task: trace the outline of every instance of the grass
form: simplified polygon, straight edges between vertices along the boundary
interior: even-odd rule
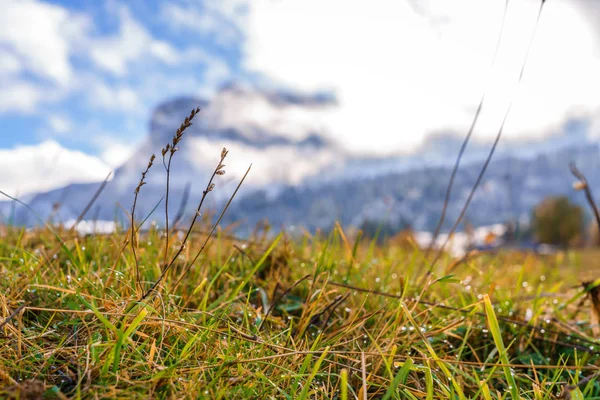
[[[597,260],[597,253],[571,252],[543,257],[515,253],[479,254],[458,265],[444,255],[427,286],[417,286],[424,271],[426,255],[419,249],[352,240],[338,227],[328,235],[305,235],[299,238],[271,237],[259,232],[247,240],[238,239],[219,229],[178,286],[177,279],[206,240],[200,223],[164,279],[162,291],[124,312],[139,295],[133,251],[121,251],[131,232],[82,237],[64,229],[28,231],[7,227],[0,242],[0,336],[0,381],[3,387],[0,397],[27,398],[27,394],[43,392],[47,398],[343,398],[436,399],[444,398],[543,399],[562,393],[577,398],[600,398],[600,384],[593,377],[600,361],[580,280],[599,275],[600,265],[589,266],[587,260]],[[144,287],[148,287],[161,276],[160,261],[164,256],[164,232],[156,226],[138,238],[137,262]],[[169,252],[179,249],[181,236],[172,235]]]
[[[598,328],[589,321],[600,319],[598,292],[600,265],[598,251],[572,251],[544,257],[512,252],[481,253],[455,260],[445,253],[419,249],[410,239],[384,242],[350,235],[338,224],[330,233],[273,236],[265,224],[245,240],[218,226],[249,170],[214,222],[201,212],[206,197],[215,189],[215,178],[223,174],[228,151],[224,148],[187,228],[179,226],[181,211],[170,226],[141,229],[150,216],[135,218],[136,202],[155,159],[153,154],[137,186],[128,226],[108,235],[78,235],[76,229],[45,224],[33,231],[10,226],[0,228],[0,398],[149,399],[245,398],[322,399],[501,399],[600,398]],[[168,221],[170,162],[198,109],[187,117],[161,155],[167,178],[164,219]]]
[[[519,253],[479,254],[462,260],[408,246],[387,245],[348,236],[339,225],[328,235],[318,234],[292,238],[257,232],[244,241],[217,227],[228,205],[212,225],[199,218],[205,198],[214,188],[213,178],[224,173],[224,149],[187,230],[178,227],[178,216],[169,227],[169,194],[171,161],[199,109],[193,109],[162,152],[162,163],[166,171],[165,227],[142,232],[135,214],[137,198],[156,157],[151,158],[135,192],[128,229],[108,235],[78,236],[75,230],[51,227],[30,231],[8,226],[0,229],[0,397],[25,399],[50,398],[161,398],[176,398],[393,399],[493,399],[600,398],[598,345],[589,316],[599,314],[588,297],[597,296],[598,256],[573,251],[543,258]],[[502,134],[502,126],[452,231],[458,227],[485,173]],[[471,126],[452,173],[436,235],[443,222],[457,169],[472,132]],[[519,76],[520,83],[533,38],[533,34]],[[484,94],[473,122],[474,127],[485,98]],[[544,4],[542,0],[534,33]],[[584,176],[580,187],[588,189]],[[595,203],[587,189],[588,202]],[[581,281],[592,282],[583,289]]]

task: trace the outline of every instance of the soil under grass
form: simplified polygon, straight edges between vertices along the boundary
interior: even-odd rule
[[[179,284],[175,284],[206,238],[198,229],[160,286],[142,302],[136,302],[158,277],[164,255],[164,234],[155,229],[139,237],[137,253],[141,284],[136,283],[135,264],[128,232],[82,237],[66,230],[29,232],[14,228],[4,230],[0,243],[0,398],[98,398],[161,398],[170,399],[225,398],[354,399],[375,398],[398,399],[500,399],[505,398],[544,399],[559,395],[600,399],[600,385],[596,380],[600,347],[590,325],[590,302],[580,282],[600,277],[597,252],[569,252],[545,257],[514,253],[478,254],[460,262],[443,256],[426,286],[418,286],[431,258],[423,250],[348,239],[339,228],[328,236],[270,237],[259,233],[245,241],[219,231]],[[175,254],[181,239],[173,234],[168,252]]]

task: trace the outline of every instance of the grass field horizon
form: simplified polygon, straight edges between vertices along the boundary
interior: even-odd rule
[[[0,233],[0,306],[1,312],[0,395],[6,398],[170,398],[405,399],[501,399],[600,398],[599,345],[598,251],[591,249],[568,249],[546,256],[502,249],[469,253],[458,259],[440,250],[419,248],[410,235],[385,241],[348,233],[339,223],[329,233],[307,232],[295,237],[271,231],[267,223],[246,238],[236,238],[234,228],[218,225],[236,193],[212,220],[203,211],[204,200],[218,187],[217,177],[224,174],[228,151],[224,148],[190,223],[168,213],[170,166],[180,141],[199,110],[195,108],[160,154],[166,174],[164,209],[166,226],[140,230],[149,217],[136,215],[136,201],[156,161],[154,154],[142,174],[129,215],[130,224],[107,234],[78,235],[75,224],[70,228],[45,222],[35,229],[5,225]],[[579,189],[588,189],[582,174]]]
[[[588,292],[581,285],[581,280],[595,277],[587,263],[598,255],[569,251],[546,257],[517,253],[479,254],[460,260],[445,255],[429,280],[419,287],[428,254],[416,247],[378,244],[373,240],[347,237],[340,226],[327,236],[306,234],[303,239],[293,241],[279,234],[274,240],[262,231],[244,241],[220,229],[182,281],[186,264],[204,244],[205,233],[195,232],[156,294],[138,302],[143,290],[136,283],[134,254],[127,250],[128,232],[82,237],[65,229],[30,231],[9,227],[4,233],[0,251],[2,270],[2,348],[0,372],[5,397],[21,398],[45,392],[48,398],[518,398],[543,399],[562,393],[597,398],[600,393],[597,377],[598,347],[594,328],[589,321],[591,304],[583,304]],[[156,260],[162,258],[161,230],[153,229],[140,237],[137,254],[143,288],[148,288],[162,274]],[[173,238],[175,251],[181,239]]]

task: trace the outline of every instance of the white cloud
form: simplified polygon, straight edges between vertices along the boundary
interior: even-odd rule
[[[297,184],[303,181],[306,177],[315,175],[342,159],[340,155],[328,149],[300,148],[295,146],[273,146],[263,149],[245,145],[237,141],[221,140],[217,141],[199,137],[190,137],[186,145],[186,154],[190,159],[200,170],[209,171],[214,167],[222,148],[226,147],[230,152],[226,164],[226,170],[225,181],[237,183],[252,163],[252,171],[248,177],[247,183],[251,186],[255,185],[264,187],[281,183],[290,184]],[[197,157],[197,154],[204,154],[208,157]]]
[[[268,93],[249,89],[242,86],[236,86],[235,88],[221,91],[212,99],[208,107],[202,111],[201,117],[206,120],[209,128],[234,128],[250,137],[254,135],[262,136],[264,132],[274,132],[295,140],[301,140],[314,133],[324,133],[326,120],[330,107],[309,107],[295,104],[277,105],[269,101]]]
[[[32,113],[42,104],[55,102],[63,98],[68,91],[74,76],[74,71],[69,59],[75,49],[87,32],[90,22],[85,16],[71,12],[59,6],[32,0],[3,0],[0,15],[0,90],[3,94],[0,98],[0,112]]]
[[[183,6],[171,3],[163,5],[160,12],[165,22],[171,26],[175,31],[187,30],[198,33],[212,35],[217,43],[223,45],[230,45],[234,44],[242,39],[243,33],[239,27],[242,2],[220,1],[215,2],[211,1],[207,1],[200,4],[190,4],[187,6]]]
[[[539,8],[539,1],[510,2],[506,25],[496,66],[490,74],[490,67],[504,7],[505,0],[460,0],[451,3],[446,0],[417,1],[381,0],[367,6],[361,1],[331,0],[279,1],[258,0],[247,3],[249,10],[246,25],[245,66],[288,86],[306,90],[333,89],[339,95],[340,108],[327,117],[326,122],[334,134],[352,150],[384,153],[408,151],[417,147],[427,134],[442,131],[466,132],[481,94],[489,79],[488,99],[476,135],[489,138],[496,133],[515,86]],[[523,81],[518,91],[505,132],[507,137],[541,136],[558,127],[570,116],[593,115],[600,107],[600,36],[587,18],[570,0],[556,0],[546,3]]]
[[[62,6],[35,0],[0,0],[2,11],[0,15],[0,90],[3,95],[0,99],[0,112],[39,113],[42,105],[55,104],[70,96],[83,94],[91,108],[128,113],[133,111],[147,112],[147,105],[160,101],[166,96],[189,92],[212,94],[215,88],[231,77],[231,72],[225,61],[197,46],[181,49],[151,33],[143,21],[136,19],[137,15],[125,3],[109,3],[105,8],[117,22],[117,31],[106,34],[95,24],[95,15],[81,13]],[[176,87],[175,92],[154,82],[157,78],[172,88]],[[220,8],[210,5],[209,9]]]
[[[122,165],[131,157],[140,143],[134,143],[130,141],[119,140],[116,135],[96,135],[93,139],[94,144],[100,149],[100,159],[112,168],[116,169]]]
[[[150,56],[166,64],[176,64],[179,60],[179,54],[171,45],[163,41],[157,40],[151,36],[149,32],[136,20],[132,17],[130,11],[124,6],[120,6],[118,12],[119,14],[120,26],[119,32],[115,35],[96,39],[91,42],[90,53],[91,59],[100,67],[118,76],[125,76],[128,72],[128,64],[135,62],[139,62],[144,57]]]
[[[11,76],[21,71],[22,67],[21,61],[19,59],[14,53],[4,50],[0,50],[0,75]]]
[[[91,82],[88,88],[88,98],[92,106],[102,109],[107,110],[125,112],[131,112],[140,111],[142,103],[135,90],[126,86],[110,86],[100,81],[94,81],[96,82]]]
[[[207,89],[215,89],[223,83],[231,78],[232,74],[231,70],[226,62],[218,58],[209,56],[204,58],[203,62],[205,65],[205,70],[202,78],[203,82],[203,87]]]
[[[100,154],[101,159],[114,169],[118,168],[130,158],[135,151],[135,147],[127,144],[121,143],[116,143],[111,145],[105,150]]]
[[[30,0],[3,0],[0,16],[0,44],[7,47],[13,59],[13,69],[15,58],[19,60],[20,66],[30,72],[60,85],[67,85],[73,73],[69,58],[73,42],[85,32],[88,26],[88,20],[84,17],[69,12],[62,7]]]
[[[0,170],[11,172],[0,175],[0,190],[13,196],[52,190],[73,183],[95,182],[104,180],[110,169],[107,165],[95,157],[61,147],[56,141],[48,140],[34,146],[21,146],[10,149],[0,149]]]
[[[66,117],[62,115],[53,114],[48,116],[48,123],[50,127],[55,133],[60,134],[64,134],[70,132],[72,129],[72,124],[70,120]]]
[[[32,112],[38,104],[46,98],[46,96],[42,89],[37,86],[27,82],[19,81],[14,81],[16,82],[4,83],[2,87],[2,94],[0,97],[0,112],[16,111],[19,112]]]

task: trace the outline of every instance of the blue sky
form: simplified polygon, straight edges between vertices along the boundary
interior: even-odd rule
[[[509,1],[499,54],[491,68],[495,45],[499,35],[506,0],[378,0],[369,4],[356,0],[187,0],[171,1],[63,0],[0,0],[0,149],[6,154],[29,145],[18,153],[37,160],[42,143],[57,144],[64,164],[78,151],[90,163],[81,166],[83,180],[96,179],[125,160],[147,134],[148,120],[154,106],[176,95],[194,95],[212,99],[224,83],[239,82],[260,87],[281,87],[306,93],[321,91],[335,93],[339,106],[326,116],[315,116],[312,123],[351,152],[381,155],[409,152],[419,148],[429,135],[449,132],[464,136],[482,92],[487,90],[488,98],[475,138],[483,141],[493,136],[509,102],[515,100],[506,129],[506,140],[541,139],[560,130],[568,119],[586,120],[590,136],[598,135],[600,116],[600,6],[596,0],[554,0],[546,2],[521,86],[515,86],[540,3],[536,0]]]
[[[210,96],[217,87],[230,80],[243,79],[239,69],[241,34],[233,21],[236,15],[222,15],[223,11],[215,7],[187,2],[176,3],[136,1],[126,2],[89,1],[54,1],[48,2],[10,1],[2,6],[9,11],[4,15],[14,25],[5,27],[4,38],[0,37],[0,54],[5,57],[4,68],[0,68],[0,85],[14,96],[0,103],[0,149],[39,142],[51,138],[66,147],[102,156],[111,141],[124,145],[141,140],[146,134],[147,121],[152,107],[171,96],[186,94]],[[192,10],[207,19],[203,27],[183,25],[177,22],[177,15]]]

